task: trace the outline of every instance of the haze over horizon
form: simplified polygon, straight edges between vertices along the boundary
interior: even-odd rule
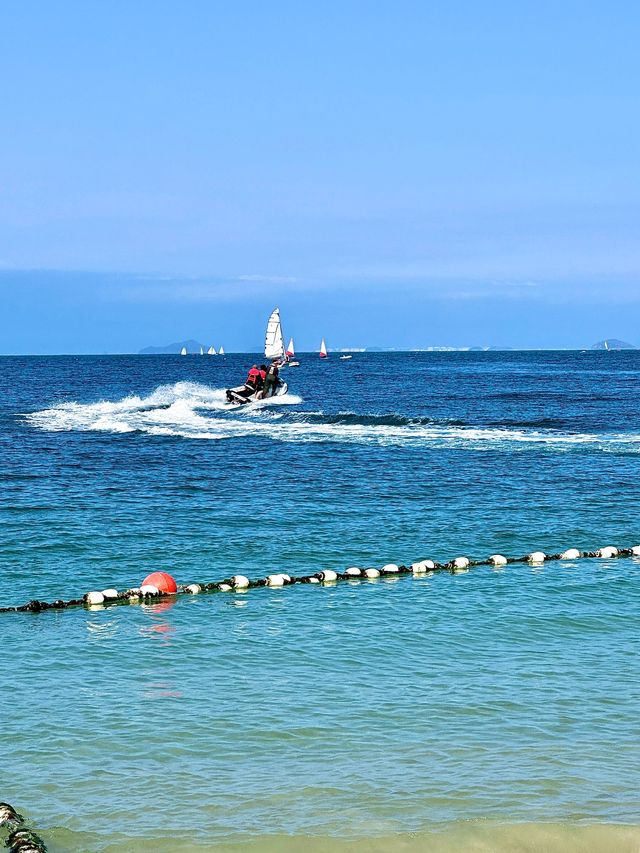
[[[411,2],[381,5],[330,2],[317,9],[284,2],[234,4],[148,2],[81,5],[64,1],[37,9],[15,5],[4,10],[0,71],[6,81],[0,177],[0,353],[131,352],[191,337],[245,352],[260,342],[267,315],[277,303],[300,349],[316,349],[322,334],[330,347],[508,346],[526,348],[583,348],[607,337],[640,344],[639,138],[637,38],[640,8],[629,2],[582,4],[426,4]]]

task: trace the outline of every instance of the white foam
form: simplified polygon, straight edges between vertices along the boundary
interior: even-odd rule
[[[49,431],[95,431],[117,433],[142,432],[151,435],[216,440],[250,436],[259,436],[287,442],[341,442],[461,448],[476,450],[524,450],[540,447],[561,451],[581,449],[640,453],[640,434],[565,433],[553,430],[535,430],[523,428],[479,427],[423,423],[385,424],[321,423],[319,412],[297,412],[293,419],[279,408],[303,403],[299,396],[288,394],[229,411],[224,390],[187,381],[159,387],[146,397],[130,396],[114,402],[106,401],[91,403],[68,402],[24,416],[34,427]]]

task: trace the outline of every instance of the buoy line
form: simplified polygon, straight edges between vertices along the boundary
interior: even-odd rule
[[[297,577],[284,573],[270,574],[263,578],[252,579],[240,574],[216,582],[194,583],[178,586],[172,576],[164,572],[154,572],[145,579],[140,586],[121,591],[113,588],[87,592],[83,597],[67,600],[58,599],[52,602],[34,599],[23,605],[0,608],[0,613],[17,612],[39,612],[79,606],[92,609],[119,604],[136,604],[171,599],[178,595],[194,595],[203,593],[236,591],[260,587],[281,587],[297,584],[332,584],[338,581],[376,578],[404,574],[427,576],[437,572],[461,573],[478,566],[502,567],[509,564],[526,563],[533,565],[541,565],[546,562],[592,558],[612,559],[621,557],[640,556],[640,544],[627,548],[607,546],[594,551],[581,551],[576,548],[570,548],[560,553],[548,554],[542,551],[535,551],[520,557],[507,557],[496,553],[485,559],[472,559],[461,555],[443,564],[426,558],[408,565],[388,564],[380,568],[350,567],[341,572],[327,570],[308,575]]]
[[[5,843],[11,853],[46,853],[46,847],[43,841],[33,830],[29,829],[23,816],[7,803],[0,802],[0,828],[10,831]]]

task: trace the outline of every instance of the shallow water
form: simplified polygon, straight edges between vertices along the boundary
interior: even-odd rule
[[[0,620],[5,657],[5,688],[0,697],[3,798],[27,813],[52,850],[376,850],[638,850],[640,752],[638,632],[640,561],[627,558],[475,569],[467,574],[296,587],[182,598],[171,605],[3,615]],[[253,577],[284,569],[295,573],[416,559],[638,544],[638,353],[357,354],[351,361],[320,364],[310,356],[287,375],[291,395],[275,404],[229,413],[221,395],[252,357],[0,358],[0,462],[3,485],[0,605],[76,595],[90,589],[136,585],[153,568],[171,570],[180,582],[218,579],[240,571]]]

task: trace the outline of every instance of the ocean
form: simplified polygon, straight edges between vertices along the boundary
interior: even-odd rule
[[[0,614],[4,677],[0,700],[0,797],[22,812],[53,853],[65,851],[180,851],[449,853],[453,851],[640,851],[640,557],[481,566],[459,574],[444,573],[187,596],[151,605]],[[152,570],[170,571],[180,584],[284,571],[297,576],[329,569],[504,554],[640,545],[640,423],[640,352],[356,353],[350,361],[302,354],[300,367],[287,369],[288,395],[249,410],[226,410],[223,389],[240,381],[257,356],[0,357],[0,606],[80,596],[87,591],[135,586]]]

